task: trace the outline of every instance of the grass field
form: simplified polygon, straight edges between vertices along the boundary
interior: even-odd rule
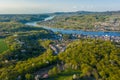
[[[47,79],[42,79],[45,80],[72,80],[73,75],[76,74],[81,74],[81,72],[79,71],[66,71],[68,72],[63,72],[55,76],[51,77],[50,77]]]
[[[4,40],[5,39],[0,39],[0,54],[8,49],[8,47]]]

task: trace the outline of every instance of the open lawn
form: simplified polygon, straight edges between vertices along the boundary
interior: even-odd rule
[[[4,40],[5,39],[0,39],[0,54],[8,49],[8,47]]]
[[[75,74],[79,74],[80,76],[81,72],[79,71],[67,71],[63,72],[59,74],[55,75],[57,76],[50,77],[47,79],[42,79],[45,80],[72,80],[73,75]]]

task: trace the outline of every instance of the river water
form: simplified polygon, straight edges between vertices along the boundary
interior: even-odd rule
[[[29,22],[25,24],[28,25],[33,26],[42,27],[46,29],[51,30],[54,32],[59,32],[63,34],[79,34],[77,35],[81,34],[84,35],[97,36],[115,36],[120,37],[120,32],[115,32],[111,31],[107,32],[99,31],[90,31],[76,30],[66,29],[68,30],[64,29],[56,28],[53,28],[45,26],[41,26],[36,23],[41,21],[37,21],[35,22]],[[45,18],[44,22],[45,21],[50,20],[54,18],[54,16],[50,16],[52,17]]]

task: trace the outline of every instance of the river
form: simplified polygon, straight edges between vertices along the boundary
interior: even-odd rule
[[[107,32],[99,31],[90,31],[76,30],[66,29],[68,30],[64,29],[56,28],[53,28],[45,26],[41,26],[36,23],[41,21],[37,21],[35,22],[29,22],[25,24],[28,25],[33,26],[42,27],[46,29],[51,30],[54,32],[59,32],[65,34],[80,34],[84,35],[97,36],[115,36],[120,37],[120,32],[115,32],[111,31]],[[44,19],[44,21],[50,20],[54,18],[54,16],[50,16],[50,17]]]

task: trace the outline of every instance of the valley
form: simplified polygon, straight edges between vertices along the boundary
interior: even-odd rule
[[[120,32],[119,15],[120,13],[112,12],[113,13],[109,12],[98,13],[90,13],[78,14],[78,12],[74,12],[72,13],[63,13],[59,14],[55,13],[31,15],[0,15],[0,80],[119,80],[120,76],[120,70],[119,72],[120,66]],[[119,17],[114,17],[117,15]],[[109,13],[110,15],[107,14]]]

